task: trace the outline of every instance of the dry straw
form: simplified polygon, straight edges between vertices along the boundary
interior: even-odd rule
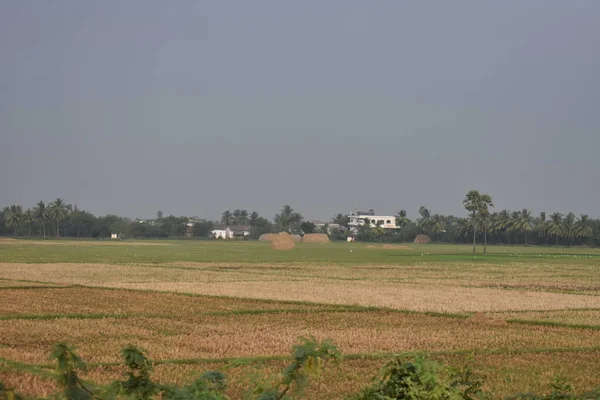
[[[292,236],[285,232],[281,232],[280,234],[276,235],[271,242],[273,250],[293,250],[295,247],[295,241]]]
[[[303,242],[308,243],[330,243],[330,239],[329,238],[326,234],[320,233],[314,233],[312,234],[308,234],[304,235],[303,240]]]

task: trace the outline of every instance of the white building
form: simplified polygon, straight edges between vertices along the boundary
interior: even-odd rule
[[[376,215],[372,215],[360,213],[351,213],[348,215],[349,219],[349,227],[352,231],[356,231],[359,226],[364,226],[368,222],[370,227],[373,228],[379,226],[384,229],[397,229],[395,216]]]
[[[250,235],[250,226],[231,226],[229,227],[223,227],[215,229],[211,231],[211,236],[216,239],[228,239],[243,238]]]

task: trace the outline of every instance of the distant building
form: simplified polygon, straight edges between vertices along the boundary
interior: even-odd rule
[[[349,221],[349,227],[352,231],[356,232],[360,226],[364,226],[368,222],[370,227],[373,228],[379,226],[384,229],[396,229],[396,216],[374,215],[359,213],[351,213],[348,215]]]
[[[340,231],[345,231],[347,228],[338,224],[334,223],[325,222],[319,221],[311,221],[315,226],[318,231],[322,231],[322,230],[326,225],[327,227],[327,234],[331,234],[332,230],[336,229]]]
[[[251,231],[251,227],[247,225],[237,225],[239,226],[217,227],[211,231],[211,236],[216,239],[236,239],[243,238],[250,235]]]

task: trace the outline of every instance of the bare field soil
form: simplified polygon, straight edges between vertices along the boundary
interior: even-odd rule
[[[93,363],[84,378],[104,385],[121,376],[123,368],[112,364],[120,361],[119,350],[130,343],[147,349],[151,358],[158,361],[154,376],[161,382],[189,383],[204,370],[223,370],[229,378],[229,396],[237,399],[256,373],[276,373],[286,365],[285,357],[299,336],[313,335],[320,339],[331,338],[348,357],[338,366],[330,365],[305,395],[309,399],[341,399],[365,386],[391,354],[410,351],[423,352],[450,365],[471,365],[486,376],[486,388],[497,398],[523,391],[545,391],[557,373],[570,379],[580,392],[600,386],[600,253],[597,249],[517,248],[490,247],[490,256],[471,256],[467,246],[419,245],[393,246],[331,243],[325,246],[299,243],[294,251],[272,252],[268,243],[240,242],[119,242],[19,241],[0,239],[0,381],[30,396],[46,396],[54,389],[47,357],[55,343],[66,342],[75,347],[85,361]]]

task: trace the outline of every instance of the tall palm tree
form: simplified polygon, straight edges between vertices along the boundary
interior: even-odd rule
[[[232,222],[234,217],[232,213],[228,210],[227,210],[222,213],[221,223],[226,227],[228,227]]]
[[[258,212],[255,211],[250,214],[248,222],[250,226],[254,227],[257,223],[259,218],[259,216]]]
[[[482,194],[480,198],[480,206],[478,212],[480,221],[483,226],[484,234],[484,250],[483,254],[485,255],[487,252],[487,237],[489,218],[490,213],[488,209],[494,207],[491,196],[487,194]]]
[[[68,213],[68,209],[63,199],[57,198],[54,202],[49,205],[48,210],[48,215],[49,219],[55,220],[56,232],[56,237],[59,238],[59,232],[60,220],[64,219]]]
[[[588,238],[593,235],[593,230],[590,219],[588,215],[582,214],[578,220],[577,220],[575,228],[575,232],[576,236],[582,239],[582,245],[584,240]]]
[[[234,209],[232,216],[233,214],[232,223],[235,225],[240,225],[241,223],[241,210],[239,209]]]
[[[417,226],[423,230],[424,232],[428,232],[432,227],[433,222],[431,212],[430,210],[423,206],[421,206],[419,210],[420,217],[417,220]]]
[[[435,232],[437,236],[436,240],[439,244],[439,234],[446,231],[446,224],[445,217],[441,215],[437,214],[434,214],[431,218],[432,220],[431,225],[431,229]]]
[[[548,223],[546,217],[546,212],[541,212],[537,223],[537,229],[539,237],[543,240],[546,245],[548,244],[547,241],[547,235]]]
[[[23,220],[28,226],[28,236],[31,237],[31,224],[34,220],[34,214],[32,210],[31,209],[27,209],[23,214]]]
[[[575,226],[576,220],[575,215],[572,213],[568,213],[564,219],[563,222],[562,230],[563,236],[569,240],[570,245],[572,245],[572,241],[576,236],[576,224]]]
[[[556,245],[560,244],[559,243],[559,238],[562,233],[562,214],[558,212],[551,214],[550,219],[547,223],[547,233],[556,237]]]
[[[22,207],[18,205],[13,205],[4,209],[4,216],[7,227],[13,228],[15,238],[17,235],[17,229],[21,224],[23,222],[23,218]]]
[[[396,226],[398,226],[402,231],[403,238],[403,242],[406,242],[406,236],[405,227],[410,223],[410,219],[407,217],[407,213],[406,210],[399,210],[396,217]]]
[[[245,210],[241,210],[240,215],[240,224],[245,225],[248,223],[249,219],[248,215],[248,211],[244,209]]]
[[[466,195],[463,201],[463,205],[466,210],[470,212],[470,217],[473,230],[473,254],[475,254],[476,248],[476,237],[479,220],[478,219],[478,214],[482,208],[482,197],[478,190],[470,190]]]
[[[33,212],[35,220],[42,224],[43,237],[45,238],[46,236],[45,223],[46,222],[48,217],[47,214],[47,210],[45,205],[43,201],[39,201],[34,208]]]

